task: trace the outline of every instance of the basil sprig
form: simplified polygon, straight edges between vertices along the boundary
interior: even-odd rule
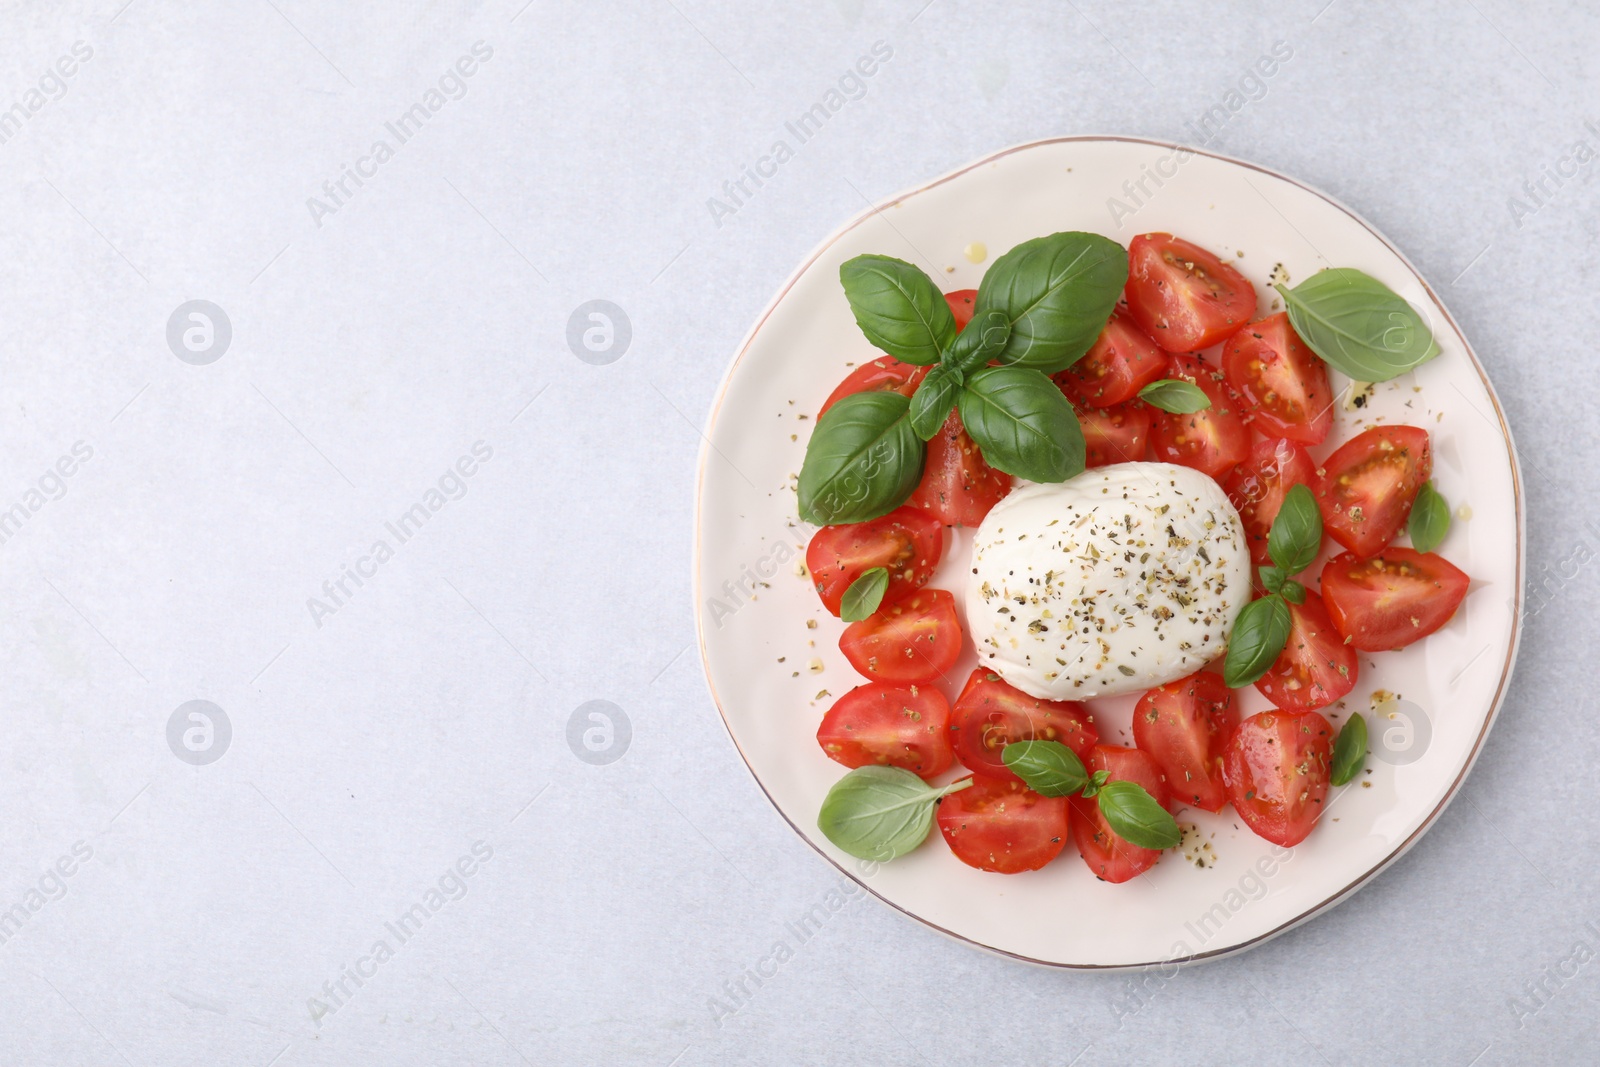
[[[853,581],[841,598],[840,618],[846,622],[862,621],[878,610],[887,589],[889,577],[887,568],[881,566],[867,569]]]
[[[1315,498],[1307,487],[1300,483],[1289,489],[1269,531],[1268,550],[1273,564],[1260,567],[1259,576],[1267,594],[1246,605],[1233,627],[1224,664],[1224,681],[1231,688],[1241,688],[1255,682],[1271,668],[1286,645],[1292,625],[1290,603],[1303,604],[1307,591],[1294,577],[1312,564],[1321,550],[1324,526]]]
[[[1368,736],[1367,727],[1363,717],[1357,712],[1343,726],[1336,740],[1332,756],[1331,785],[1343,785],[1353,780],[1364,766]]]
[[[926,448],[954,408],[987,461],[999,470],[1034,481],[1060,482],[1085,468],[1085,447],[1077,416],[1048,375],[1071,365],[1089,349],[1106,322],[1128,278],[1127,253],[1118,243],[1097,235],[1069,231],[1024,242],[996,260],[980,283],[973,319],[958,332],[947,302],[932,279],[910,263],[884,256],[862,255],[842,264],[839,276],[856,322],[871,343],[903,362],[932,367],[909,402],[893,393],[854,394],[837,402],[816,424],[799,477],[799,508],[802,519],[818,524],[860,523],[887,513],[906,501],[920,479]],[[851,404],[855,396],[881,399]]]
[[[1190,414],[1209,409],[1212,405],[1206,393],[1196,384],[1180,379],[1160,379],[1145,386],[1138,393],[1139,398],[1165,412],[1177,414]]]
[[[940,787],[932,787],[907,769],[875,765],[853,769],[830,789],[819,812],[818,827],[835,846],[857,858],[886,862],[914,850],[926,839],[932,824],[934,804],[941,797],[971,786],[971,777]]]
[[[1033,791],[1049,797],[1081,796],[1086,799],[1095,799],[1110,828],[1120,837],[1137,847],[1161,850],[1179,845],[1181,834],[1173,817],[1139,784],[1127,781],[1108,782],[1108,771],[1100,770],[1090,775],[1077,755],[1066,745],[1056,741],[1035,740],[1009,743],[1002,750],[1002,761]]]
[[[1449,504],[1429,481],[1422,486],[1413,504],[1408,523],[1408,531],[1413,546],[1418,552],[1429,553],[1437,549],[1447,535],[1451,521]]]
[[[1425,321],[1404,298],[1376,279],[1354,268],[1332,268],[1320,271],[1293,288],[1281,285],[1274,286],[1283,298],[1293,331],[1328,364],[1355,381],[1384,382],[1418,366],[1440,352]]]

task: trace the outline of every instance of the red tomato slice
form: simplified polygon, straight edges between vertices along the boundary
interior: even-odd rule
[[[1113,832],[1100,813],[1098,800],[1079,796],[1071,799],[1073,837],[1082,858],[1099,879],[1114,883],[1125,882],[1154,866],[1160,857],[1161,851],[1135,846]],[[1097,744],[1085,767],[1091,774],[1102,769],[1108,772],[1107,782],[1128,781],[1144,787],[1158,803],[1167,806],[1170,802],[1168,785],[1157,764],[1147,753],[1131,748]]]
[[[1236,729],[1226,751],[1222,768],[1228,797],[1247,826],[1260,837],[1284,847],[1292,847],[1305,839],[1322,813],[1329,785],[1332,725],[1316,711],[1297,712],[1267,711],[1247,718]]]
[[[1321,591],[1334,629],[1356,649],[1364,651],[1398,650],[1440,629],[1452,617],[1468,591],[1469,576],[1435,553],[1424,554],[1406,547],[1389,547],[1377,556],[1363,560],[1348,552],[1328,561],[1321,574]]]
[[[975,774],[969,787],[939,799],[935,821],[957,859],[980,870],[1010,874],[1039,869],[1056,857],[1064,846],[1069,826],[1069,808],[1065,798],[1045,797],[1028,789],[1017,779],[1006,780]]]
[[[818,742],[829,757],[850,768],[872,765],[889,765],[904,768],[927,779],[949,770],[954,758],[949,739],[949,705],[943,693],[933,686],[895,686],[882,683],[870,683],[855,688],[835,702],[824,717],[817,733]]]
[[[1254,685],[1279,709],[1299,711],[1321,708],[1346,696],[1357,684],[1359,668],[1356,652],[1333,626],[1321,597],[1307,590],[1304,604],[1290,604],[1291,628],[1285,647],[1274,664]]]
[[[1167,373],[1173,378],[1189,381],[1199,386],[1211,401],[1211,408],[1191,414],[1177,414],[1156,410],[1152,436],[1156,457],[1163,461],[1192,467],[1220,481],[1223,475],[1246,458],[1250,450],[1250,433],[1238,411],[1238,403],[1224,386],[1222,373],[1198,357],[1186,355],[1172,355]]]
[[[974,312],[975,302],[978,290],[973,289],[946,292],[945,298],[953,314],[958,331],[964,328],[970,321]]]
[[[845,628],[839,647],[855,669],[870,680],[897,683],[930,683],[942,678],[954,666],[962,651],[962,635],[952,594],[943,590],[925,588],[881,608],[874,614]]]
[[[1095,467],[1117,463],[1143,461],[1147,455],[1155,409],[1136,399],[1114,407],[1094,408],[1074,403],[1086,444],[1086,467]]]
[[[1252,284],[1235,270],[1201,247],[1164,232],[1136,236],[1129,245],[1130,274],[1125,293],[1131,316],[1150,338],[1170,353],[1194,352],[1219,342],[1254,318],[1258,301]]]
[[[1267,436],[1281,437],[1307,445],[1320,444],[1327,436],[1333,421],[1333,398],[1325,365],[1295,333],[1285,313],[1281,312],[1244,327],[1229,337],[1224,347],[1222,361],[1228,382],[1244,401],[1242,415],[1249,424]]]
[[[1315,466],[1305,449],[1292,441],[1268,439],[1257,443],[1246,460],[1233,470],[1226,480],[1224,488],[1240,516],[1253,560],[1259,565],[1269,564],[1268,541],[1271,525],[1281,507],[1288,490],[1298,483],[1315,488]]]
[[[1405,526],[1417,493],[1431,476],[1431,453],[1428,432],[1415,426],[1374,426],[1339,447],[1322,465],[1316,490],[1326,530],[1331,537],[1358,556],[1367,557],[1380,552]]]
[[[1014,773],[1004,764],[1000,753],[1007,743],[1026,740],[1052,740],[1062,742],[1086,761],[1098,738],[1089,709],[1079,702],[1042,700],[1028,695],[1004,682],[997,674],[980,667],[973,672],[954,705],[952,719],[955,749],[960,762],[970,770],[1002,779],[1015,779]]]
[[[944,531],[939,520],[923,510],[904,506],[886,515],[863,523],[821,527],[807,546],[806,562],[816,589],[826,609],[837,617],[845,590],[865,571],[881,566],[889,569],[889,584],[883,603],[890,603],[926,584],[942,554]]]
[[[952,412],[939,432],[928,444],[922,479],[907,501],[908,505],[926,510],[946,525],[976,527],[998,501],[1009,493],[1013,484],[1011,476],[990,466],[964,429],[957,412]]]
[[[1150,755],[1163,773],[1175,802],[1194,806],[1211,812],[1219,812],[1227,801],[1219,767],[1227,744],[1240,719],[1232,693],[1218,673],[1202,671],[1187,677],[1150,690],[1140,698],[1133,716],[1133,733],[1137,747]]]
[[[1058,382],[1076,398],[1093,407],[1110,407],[1133,399],[1143,387],[1160,378],[1166,370],[1166,354],[1142,331],[1125,311],[1118,307],[1113,313],[1095,343],[1082,358],[1057,376]]]
[[[831,393],[818,413],[818,419],[843,397],[861,392],[875,391],[894,392],[910,397],[931,368],[907,364],[885,354],[856,368]]]

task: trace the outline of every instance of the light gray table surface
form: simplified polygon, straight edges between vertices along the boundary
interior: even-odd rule
[[[5,2],[0,21],[0,359],[0,701],[0,1064],[966,1064],[1424,1063],[1450,1066],[1595,1062],[1600,1044],[1600,901],[1596,901],[1596,416],[1597,162],[1571,162],[1578,141],[1600,150],[1600,24],[1593,9],[1551,2],[1150,4],[847,0],[781,6],[690,0],[315,4],[307,0]],[[1113,132],[1184,141],[1276,41],[1293,53],[1207,145],[1284,171],[1348,202],[1388,234],[1443,294],[1494,380],[1524,459],[1530,580],[1541,585],[1508,702],[1461,796],[1410,854],[1342,907],[1250,953],[1158,981],[1034,969],[950,942],[861,894],[802,945],[784,927],[842,880],[781,821],[740,761],[708,695],[694,642],[689,560],[699,430],[735,345],[805,252],[862,207],[1005,145],[1052,135]],[[893,54],[824,128],[731,214],[708,205],[879,41]],[[580,361],[566,339],[573,311],[598,298],[622,308],[632,337],[613,363]],[[591,699],[620,707],[607,764],[568,741],[571,716]],[[787,936],[794,955],[746,998],[727,988]],[[210,701],[211,735],[181,705]]]

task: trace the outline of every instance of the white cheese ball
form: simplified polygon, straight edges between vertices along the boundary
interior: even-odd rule
[[[1240,519],[1221,487],[1208,476],[1187,467],[1158,463],[1130,463],[1092,469],[1062,484],[1027,484],[994,506],[976,532],[966,600],[968,625],[981,663],[1027,694],[1052,700],[1083,700],[1147,689],[1188,675],[1223,653],[1234,622],[1250,598],[1250,557]]]

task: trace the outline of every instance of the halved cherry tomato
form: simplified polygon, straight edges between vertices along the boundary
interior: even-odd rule
[[[824,717],[817,733],[818,742],[829,757],[850,768],[872,765],[898,766],[928,779],[942,773],[952,765],[954,757],[949,740],[949,705],[943,693],[933,686],[896,686],[878,682],[856,687],[835,702]]]
[[[1063,743],[1086,761],[1098,738],[1089,709],[1079,702],[1050,701],[1032,697],[1004,682],[997,674],[980,667],[972,673],[954,705],[951,723],[957,757],[970,770],[1004,779],[1017,777],[1002,761],[1001,752],[1007,743],[1028,740],[1053,740]]]
[[[975,773],[971,786],[939,799],[935,821],[957,859],[980,870],[1010,874],[1039,869],[1056,857],[1064,846],[1069,826],[1069,810],[1066,798],[1046,797],[1027,789],[1018,779],[1005,780]]]
[[[1358,682],[1359,664],[1355,651],[1334,628],[1320,596],[1307,590],[1304,604],[1290,603],[1291,628],[1284,648],[1273,665],[1254,685],[1279,709],[1298,711],[1321,708],[1347,695]]]
[[[1106,408],[1093,408],[1074,403],[1086,444],[1086,467],[1095,467],[1117,463],[1142,461],[1146,458],[1155,410],[1137,398],[1122,404]]]
[[[922,479],[907,501],[908,505],[926,510],[946,525],[976,527],[998,501],[1008,494],[1012,487],[1012,476],[991,467],[964,429],[957,412],[952,411],[938,433],[928,442]]]
[[[1160,857],[1161,851],[1135,846],[1113,832],[1100,812],[1097,799],[1078,796],[1071,799],[1073,837],[1082,858],[1099,879],[1114,883],[1125,882],[1154,866]],[[1090,774],[1100,770],[1108,771],[1107,782],[1128,781],[1140,785],[1159,803],[1166,807],[1170,802],[1168,784],[1155,760],[1148,754],[1137,749],[1097,744],[1085,765]]]
[[[870,680],[898,683],[930,683],[944,677],[960,657],[963,642],[953,596],[945,590],[922,589],[904,598],[883,606],[869,618],[848,625],[839,642],[841,650],[855,669]]]
[[[1251,282],[1203,248],[1164,232],[1136,236],[1129,245],[1130,274],[1125,292],[1130,314],[1148,336],[1169,353],[1193,352],[1219,342],[1255,317],[1258,298]]]
[[[1083,357],[1056,377],[1063,388],[1087,405],[1094,407],[1110,407],[1133,399],[1143,387],[1160,378],[1166,370],[1166,353],[1151,340],[1122,308],[1117,308],[1093,345]]]
[[[1435,553],[1424,554],[1405,547],[1391,546],[1376,556],[1363,560],[1348,552],[1328,561],[1321,574],[1321,591],[1333,626],[1355,649],[1369,651],[1400,649],[1440,629],[1453,615],[1468,591],[1469,576]]]
[[[818,419],[839,400],[846,396],[869,391],[896,392],[910,398],[931,367],[907,364],[885,355],[859,366],[842,380],[829,396],[818,413]]]
[[[965,289],[944,294],[947,302],[954,317],[958,331],[964,328],[970,321],[974,312],[977,289]]]
[[[889,514],[867,522],[823,527],[816,532],[807,548],[806,563],[822,603],[835,617],[839,614],[842,597],[851,584],[867,570],[881,566],[889,570],[889,584],[882,603],[890,603],[924,585],[941,559],[945,531],[939,520],[923,510],[902,506]]]
[[[1175,802],[1194,806],[1211,812],[1219,812],[1227,801],[1219,768],[1225,747],[1240,719],[1232,693],[1218,673],[1202,671],[1148,691],[1140,698],[1133,715],[1133,734],[1138,748],[1149,754],[1163,772]]]
[[[1242,410],[1245,420],[1261,433],[1310,445],[1320,444],[1327,436],[1333,421],[1333,398],[1325,365],[1295,333],[1285,312],[1281,312],[1245,326],[1229,337],[1224,347],[1222,361],[1228,382],[1243,400]]]
[[[1211,407],[1190,415],[1155,411],[1152,439],[1157,459],[1194,468],[1217,480],[1248,456],[1250,449],[1250,433],[1239,412],[1238,402],[1223,385],[1221,372],[1198,357],[1187,355],[1172,355],[1167,373],[1172,377],[1197,384],[1211,401]]]
[[[1271,526],[1289,489],[1298,483],[1314,488],[1316,467],[1304,448],[1290,440],[1268,439],[1257,443],[1246,460],[1234,469],[1223,486],[1239,514],[1253,559],[1259,565],[1269,564],[1268,541]]]
[[[1428,432],[1416,427],[1401,425],[1372,427],[1343,444],[1323,462],[1316,491],[1327,534],[1360,557],[1372,556],[1384,548],[1405,526],[1418,491],[1431,475],[1431,453]]]
[[[1224,756],[1223,771],[1228,797],[1247,826],[1260,837],[1286,848],[1303,841],[1320,817],[1330,782],[1331,724],[1318,712],[1266,711],[1244,720],[1235,731]]]

